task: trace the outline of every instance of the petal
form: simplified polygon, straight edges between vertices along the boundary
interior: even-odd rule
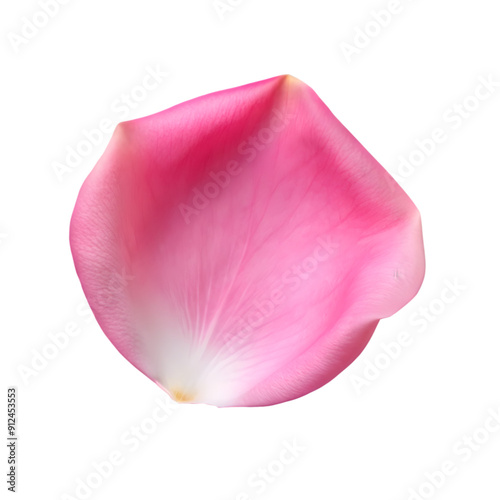
[[[206,403],[221,406],[257,406],[274,404],[297,398],[319,388],[344,370],[362,351],[380,319],[395,313],[417,293],[425,271],[420,216],[414,204],[386,171],[337,120],[310,87],[290,76],[282,76],[201,97],[154,115],[120,124],[102,158],[87,178],[79,194],[71,223],[70,240],[76,268],[89,303],[102,329],[119,351],[135,366],[178,401]]]

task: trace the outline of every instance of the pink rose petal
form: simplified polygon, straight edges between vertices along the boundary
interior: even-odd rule
[[[331,113],[311,88],[291,76],[282,76],[200,97],[154,115],[119,124],[102,158],[87,178],[79,194],[71,223],[70,238],[76,269],[90,305],[102,329],[124,357],[178,401],[206,403],[221,406],[253,406],[270,405],[298,398],[324,385],[346,368],[362,351],[380,319],[394,314],[416,294],[424,276],[424,256],[419,211],[395,181]]]

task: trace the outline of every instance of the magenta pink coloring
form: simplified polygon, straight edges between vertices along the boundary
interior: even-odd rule
[[[86,297],[104,333],[126,359],[178,401],[210,404],[222,407],[271,405],[301,397],[323,386],[345,369],[364,349],[380,319],[392,315],[412,299],[422,283],[425,268],[420,216],[417,208],[389,174],[340,123],[311,88],[288,74],[197,98],[153,115],[119,124],[105,152],[82,186],[71,221],[70,238],[76,269]]]

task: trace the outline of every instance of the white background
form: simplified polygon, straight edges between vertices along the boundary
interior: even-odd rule
[[[76,489],[79,480],[93,483],[88,498],[245,500],[251,499],[408,499],[413,488],[422,499],[500,499],[500,436],[488,415],[500,412],[499,267],[499,180],[500,86],[479,102],[472,97],[482,77],[500,83],[500,10],[493,0],[403,0],[386,27],[369,24],[370,37],[364,40],[360,32],[389,2],[374,0],[242,0],[221,18],[210,0],[70,0],[42,27],[21,42],[22,28],[42,9],[35,0],[3,1],[0,16],[2,74],[1,86],[0,269],[2,368],[2,398],[10,384],[18,386],[18,499],[84,498]],[[86,158],[59,179],[53,168],[105,118],[117,122],[157,112],[192,97],[286,73],[292,74],[312,86],[339,119],[400,182],[422,212],[427,260],[426,278],[418,297],[392,318],[382,321],[367,349],[345,372],[320,390],[298,400],[268,408],[219,409],[201,405],[175,405],[171,417],[159,425],[150,419],[166,395],[118,354],[87,311],[69,250],[68,227],[77,192],[111,136],[107,133]],[[117,100],[141,83],[149,67],[171,72],[152,90],[132,109],[117,111]],[[408,158],[418,141],[428,138],[440,127],[447,136],[406,178],[397,174],[402,156]],[[123,458],[106,479],[99,480],[91,463],[104,461],[115,452]],[[75,325],[78,331],[55,355],[50,336]],[[440,478],[440,488],[424,483],[446,461],[454,463],[454,474]],[[277,464],[286,440],[300,449],[291,464]],[[272,481],[259,488],[250,484],[260,468],[270,469]],[[128,441],[134,425],[150,431],[137,448]],[[399,350],[392,344],[405,331],[411,342]],[[461,120],[455,116],[464,99],[471,112]],[[346,58],[344,44],[355,44],[357,52]],[[383,344],[393,345],[393,360],[384,355]],[[35,362],[36,370],[26,377],[20,372]],[[2,497],[8,486],[2,478]]]

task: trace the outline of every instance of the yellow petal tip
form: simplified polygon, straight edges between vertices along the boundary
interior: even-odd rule
[[[181,403],[190,402],[194,400],[194,395],[190,393],[185,392],[179,389],[175,389],[170,391],[171,396],[176,402]]]

